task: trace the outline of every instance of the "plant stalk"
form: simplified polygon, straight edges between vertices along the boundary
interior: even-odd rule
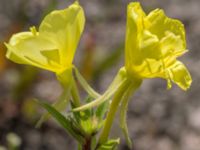
[[[100,145],[104,143],[108,140],[108,135],[109,137],[110,130],[112,126],[114,119],[116,113],[120,103],[125,93],[130,86],[133,86],[133,91],[134,91],[140,86],[142,81],[141,79],[137,79],[133,81],[132,81],[128,79],[124,81],[124,82],[115,93],[114,97],[113,98],[112,102],[110,106],[109,111],[106,118],[104,127],[99,139],[99,143]]]
[[[86,137],[86,141],[82,146],[82,150],[91,150],[91,140],[92,142],[91,137],[87,138]]]
[[[126,80],[124,82],[119,88],[116,92],[114,96],[111,104],[110,107],[109,111],[106,118],[104,127],[99,139],[99,144],[105,143],[107,141],[110,131],[115,115],[119,104],[121,99],[122,99],[122,97],[124,93],[128,87],[130,83],[130,81]]]

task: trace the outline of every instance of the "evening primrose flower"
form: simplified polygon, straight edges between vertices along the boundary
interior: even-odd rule
[[[127,14],[126,40],[125,47],[125,67],[127,71],[131,78],[136,76],[143,79],[148,78],[153,78],[158,77],[166,79],[168,82],[168,87],[171,88],[171,80],[184,90],[188,89],[190,87],[192,80],[190,75],[188,71],[184,65],[179,61],[176,58],[182,55],[187,52],[186,47],[185,33],[183,24],[178,20],[169,18],[165,15],[164,11],[160,9],[156,9],[150,12],[147,16],[138,2],[133,2],[128,5]]]
[[[67,8],[63,10],[57,10],[52,12],[46,16],[42,22],[39,27],[39,31],[36,31],[36,27],[31,27],[30,30],[31,31],[18,33],[12,36],[10,40],[6,45],[8,49],[6,56],[9,59],[17,63],[24,64],[32,65],[43,69],[51,71],[57,74],[58,77],[67,70],[71,70],[73,58],[81,35],[84,27],[85,19],[83,10],[81,6],[76,2]]]
[[[187,52],[186,47],[185,33],[184,26],[179,20],[169,18],[165,15],[164,11],[160,9],[156,9],[151,12],[147,15],[145,13],[142,9],[139,2],[133,2],[128,5],[127,12],[126,38],[125,45],[125,66],[120,69],[117,75],[108,89],[103,95],[99,97],[95,100],[80,107],[74,109],[74,111],[81,111],[92,107],[97,106],[109,99],[118,89],[124,81],[129,80],[133,80],[129,82],[135,84],[137,88],[141,84],[142,80],[148,78],[165,78],[168,82],[168,88],[172,87],[171,86],[171,81],[175,83],[184,90],[186,90],[190,87],[192,80],[190,75],[187,69],[182,62],[178,61],[177,58]]]
[[[131,150],[132,143],[128,133],[128,129],[126,120],[126,116],[128,107],[128,103],[132,94],[139,88],[141,84],[143,79],[148,78],[155,78],[157,77],[166,79],[168,82],[168,88],[172,87],[171,86],[171,80],[184,90],[186,90],[190,87],[192,80],[190,75],[186,68],[177,58],[182,55],[187,51],[186,46],[185,33],[183,24],[179,21],[174,19],[169,18],[165,15],[164,11],[160,9],[156,9],[151,12],[147,15],[145,13],[138,2],[133,2],[128,5],[127,14],[126,40],[125,47],[125,76],[126,80],[123,83],[115,93],[109,108],[101,135],[100,133],[99,144],[104,143],[107,141],[109,134],[115,115],[120,104],[120,125],[125,136],[125,138]]]
[[[118,108],[120,107],[120,125],[123,131],[129,147],[131,147],[131,139],[129,138],[127,125],[126,120],[126,116],[128,107],[128,103],[132,94],[139,88],[142,83],[143,79],[150,78],[165,78],[168,82],[168,88],[172,87],[171,86],[171,81],[175,83],[184,90],[186,90],[190,87],[192,80],[190,74],[186,68],[177,58],[187,52],[186,47],[185,33],[183,24],[179,21],[174,19],[169,18],[165,15],[164,11],[160,9],[156,9],[151,12],[147,15],[145,13],[138,2],[133,2],[128,5],[127,14],[126,40],[125,43],[125,65],[120,69],[115,78],[104,94],[96,98],[95,100],[80,107],[73,109],[73,111],[82,111],[86,109],[98,106],[104,102],[110,100],[113,95],[113,97],[110,104],[107,115],[105,120],[104,127],[101,133],[98,141],[99,145],[106,143],[108,139],[111,127],[113,123],[114,118]]]

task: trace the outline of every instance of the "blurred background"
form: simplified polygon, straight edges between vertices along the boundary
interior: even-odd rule
[[[44,111],[43,109],[34,103],[33,98],[38,98],[51,103],[55,101],[61,92],[61,88],[53,73],[28,66],[15,64],[5,58],[6,49],[3,43],[9,40],[10,36],[14,33],[27,30],[30,26],[35,25],[38,27],[42,19],[46,14],[55,9],[61,9],[66,7],[74,1],[67,0],[0,0],[0,150],[60,150],[75,149],[76,144],[64,131],[57,123],[52,120],[46,121],[40,129],[35,129],[35,124]],[[175,84],[171,90],[166,90],[166,81],[158,79],[145,80],[140,88],[133,97],[129,104],[128,119],[129,132],[133,143],[133,150],[200,150],[200,81],[200,13],[200,0],[141,0],[144,10],[148,12],[156,8],[163,8],[168,16],[179,19],[183,22],[186,28],[188,48],[190,51],[185,55],[181,59],[188,68],[191,73],[193,80],[191,88],[186,92],[182,91]],[[123,65],[124,57],[124,47],[126,16],[126,6],[131,1],[125,0],[79,0],[85,11],[87,21],[83,35],[75,57],[75,63],[89,83],[97,90],[102,93],[107,87],[119,69]],[[112,137],[122,136],[119,150],[128,150],[119,126],[118,118],[116,116],[116,120],[112,130]]]

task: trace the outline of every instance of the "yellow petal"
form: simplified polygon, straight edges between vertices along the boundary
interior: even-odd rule
[[[127,16],[126,42],[125,51],[125,66],[127,71],[130,76],[138,76],[141,78],[155,78],[157,77],[166,79],[168,82],[168,87],[171,88],[171,81],[172,81],[179,85],[182,89],[186,89],[190,86],[191,82],[191,78],[187,70],[182,63],[178,62],[176,59],[187,51],[186,48],[185,33],[183,24],[179,21],[175,19],[168,18],[165,14],[163,10],[159,9],[153,10],[147,17],[138,2],[135,3],[130,3],[128,7]]]
[[[175,83],[181,88],[184,90],[187,90],[190,86],[192,82],[192,78],[191,78],[190,74],[187,69],[180,61],[176,61],[168,70],[169,72],[170,80],[171,80]]]
[[[43,36],[50,37],[50,40],[55,43],[59,49],[59,52],[61,63],[63,66],[71,65],[74,55],[76,49],[81,35],[84,27],[85,20],[84,13],[82,7],[76,2],[64,10],[60,10],[54,11],[45,17],[41,24],[39,28],[39,33],[43,35]]]
[[[140,60],[141,59],[137,59],[139,54],[138,52],[139,42],[138,44],[140,35],[142,33],[143,27],[143,18],[146,16],[142,9],[140,5],[141,4],[137,2],[133,2],[128,5],[127,13],[127,17],[126,34],[126,40],[125,49],[126,55],[125,53],[126,61],[126,65],[127,65],[131,64]]]
[[[142,59],[151,58],[158,59],[162,56],[161,53],[159,45],[159,40],[157,36],[152,34],[147,30],[144,30],[142,33],[142,34],[139,40],[140,40],[140,52],[142,56],[141,60]]]
[[[6,57],[17,63],[24,64],[28,64],[28,60],[25,59],[27,58],[22,57],[21,59],[20,56],[17,56],[17,50],[15,53],[15,47],[12,46],[15,45],[22,40],[23,40],[31,36],[32,35],[31,32],[21,32],[21,33],[13,35],[9,42],[9,44],[7,43],[5,43],[6,46],[8,50],[7,49]]]
[[[30,28],[30,32],[24,32],[13,35],[8,44],[6,45],[8,49],[7,54],[7,58],[8,58],[17,63],[33,65],[34,66],[55,72],[59,73],[70,67],[74,56],[75,51],[79,41],[81,34],[83,30],[85,20],[84,16],[84,12],[79,4],[75,2],[74,4],[63,10],[54,11],[45,17],[41,24],[39,28],[39,32],[37,32],[35,27]]]
[[[174,33],[170,32],[166,32],[165,34],[166,36],[161,39],[160,44],[163,58],[164,57],[166,57],[168,55],[173,55],[178,57],[179,56],[185,53],[186,51],[187,53],[187,51],[184,46],[183,41],[180,36],[176,36]]]
[[[150,32],[156,35],[161,39],[165,36],[166,32],[171,32],[175,35],[180,37],[183,43],[183,47],[186,47],[185,34],[184,26],[179,20],[168,18],[165,14],[163,10],[159,9],[156,9],[150,13],[146,18],[145,20],[149,23],[148,24],[146,27]]]
[[[133,2],[128,5],[127,14],[127,25],[131,30],[135,30],[137,33],[141,33],[139,32],[142,31],[144,27],[144,23],[143,20],[145,16],[146,18],[146,15],[141,6],[139,2]]]
[[[6,44],[8,49],[6,57],[17,63],[33,65],[34,66],[49,70],[54,71],[54,73],[57,69],[59,70],[58,64],[59,62],[52,63],[51,60],[41,53],[44,51],[58,50],[57,49],[57,47],[47,38],[41,36],[35,35],[34,35],[30,32],[24,32],[20,33],[13,35],[9,42],[9,44]]]

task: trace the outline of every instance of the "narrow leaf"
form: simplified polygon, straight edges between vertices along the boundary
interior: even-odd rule
[[[69,96],[70,92],[69,94],[71,88],[69,86],[66,90],[65,88],[64,90],[60,97],[59,98],[53,105],[56,109],[60,111],[64,110],[67,106],[69,102]],[[39,121],[37,122],[36,127],[37,128],[39,128],[42,124],[43,122],[49,119],[50,115],[48,112],[44,114],[43,114]]]
[[[67,132],[67,133],[73,137],[78,141],[81,143],[85,142],[84,141],[84,138],[78,134],[76,133],[75,132],[72,127],[72,123],[71,120],[68,119],[59,112],[53,107],[47,103],[43,102],[37,101],[40,105],[48,111],[59,123]]]
[[[107,101],[103,103],[97,108],[96,112],[96,116],[100,119],[102,120],[104,116],[107,111],[109,104],[109,102]]]
[[[119,145],[120,141],[120,139],[112,139],[110,140],[109,140],[105,143],[101,145],[96,149],[98,150],[116,150],[118,145]]]

